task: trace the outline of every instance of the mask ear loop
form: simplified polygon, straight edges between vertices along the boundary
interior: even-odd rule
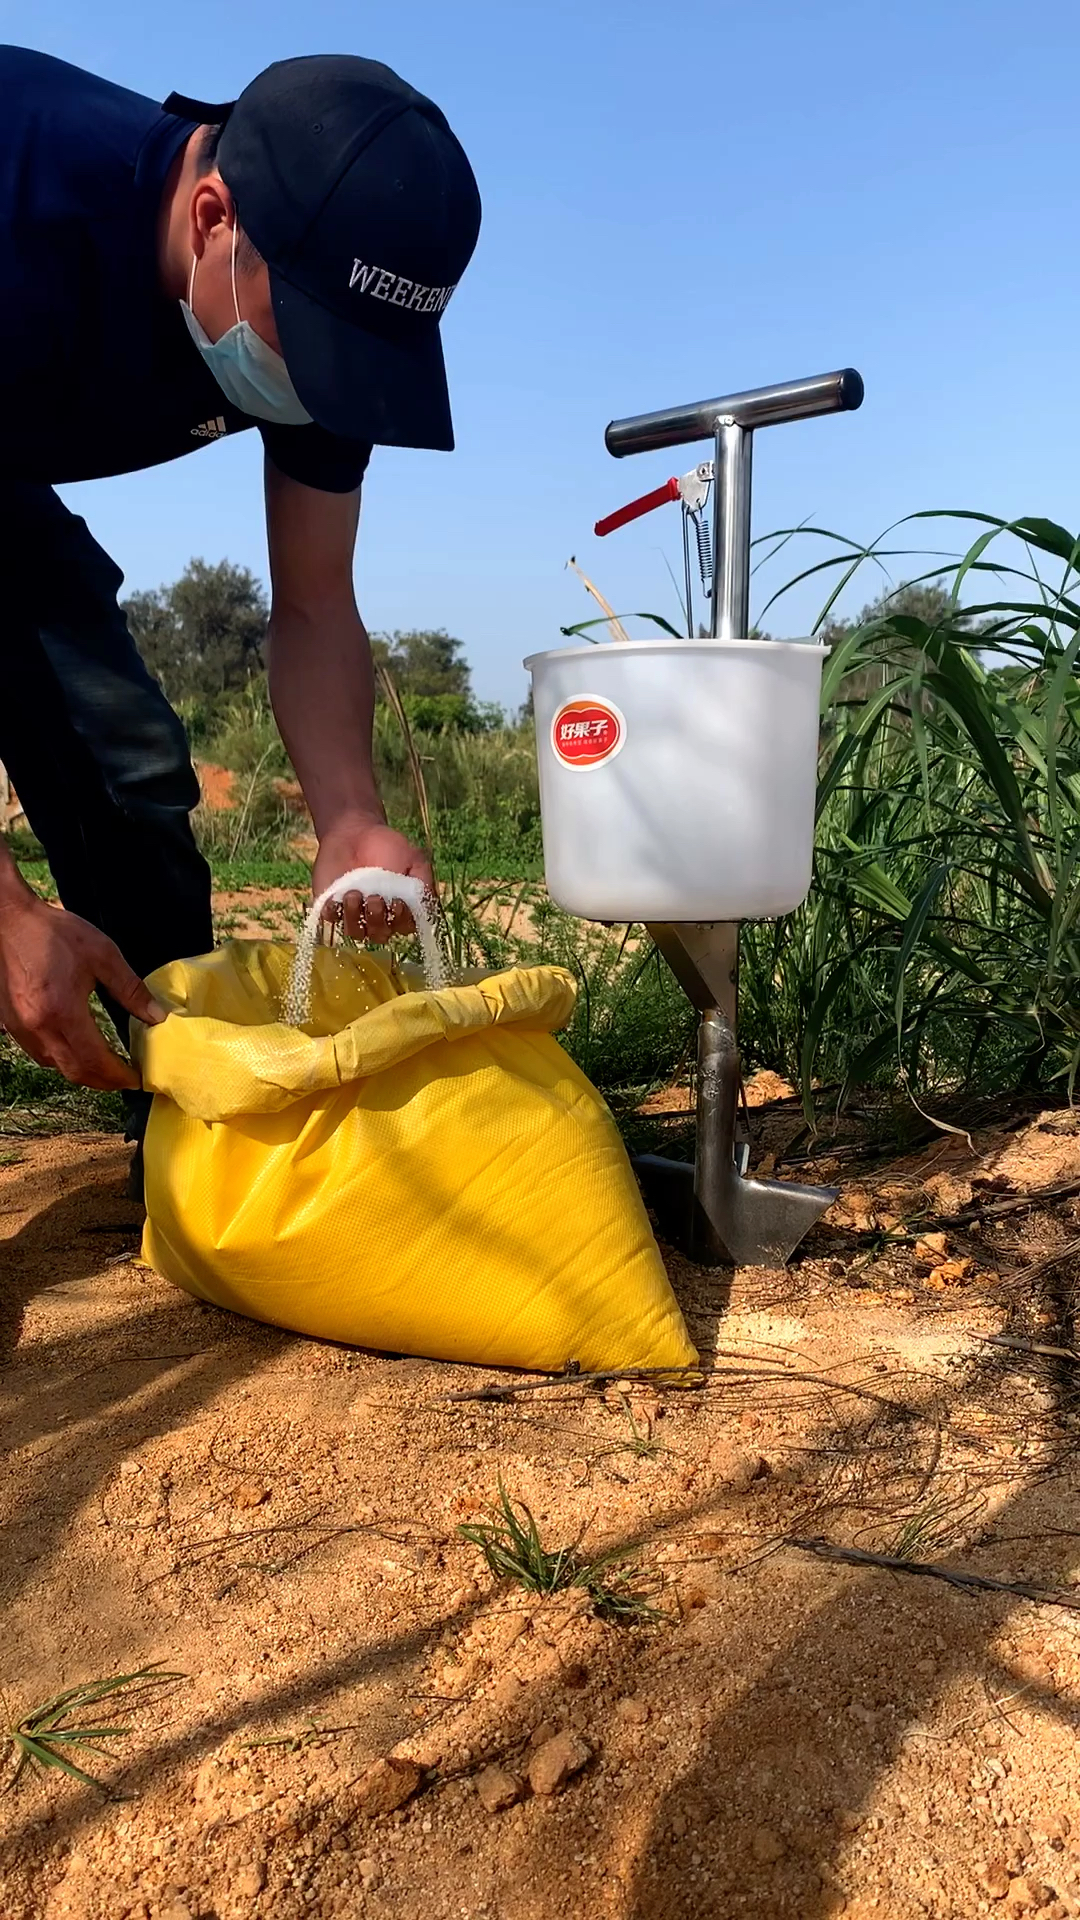
[[[232,232],[231,263],[231,281],[237,325],[243,324],[239,308],[236,279],[237,223],[234,213],[234,222]]]
[[[237,324],[243,324],[239,308],[236,278],[237,224],[234,216],[231,250],[231,283]],[[189,277],[187,305],[193,314],[193,295],[197,264],[197,257],[193,250]]]

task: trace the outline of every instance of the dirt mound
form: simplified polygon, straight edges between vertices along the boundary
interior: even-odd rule
[[[1080,1693],[1080,1611],[824,1559],[790,1542],[816,1540],[1058,1591],[1080,1578],[1072,1306],[1080,1143],[1070,1116],[1054,1114],[892,1163],[850,1161],[839,1206],[787,1272],[705,1273],[672,1256],[671,1272],[707,1362],[699,1383],[562,1383],[498,1398],[447,1398],[525,1381],[307,1341],[199,1306],[133,1262],[138,1214],[120,1195],[124,1147],[103,1137],[11,1142],[0,1177],[2,1383],[5,1429],[2,1690],[11,1717],[73,1684],[160,1660],[189,1676],[168,1697],[133,1712],[116,1760],[76,1755],[130,1799],[109,1799],[56,1773],[27,1775],[0,1805],[0,1905],[6,1920],[346,1920],[684,1920],[731,1915],[939,1920],[985,1913],[1080,1914],[1080,1827],[1072,1784]],[[497,1582],[458,1525],[482,1521],[500,1484],[530,1507],[544,1542],[624,1552],[630,1579],[666,1617],[618,1625],[577,1590],[544,1594]],[[964,1270],[935,1287],[928,1256]]]
[[[207,761],[198,760],[194,763],[200,786],[202,805],[213,811],[226,811],[235,809],[237,803],[235,794],[236,774],[230,770]]]

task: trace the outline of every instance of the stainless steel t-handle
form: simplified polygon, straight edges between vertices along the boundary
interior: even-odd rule
[[[621,457],[707,439],[714,441],[714,537],[711,635],[722,640],[748,637],[751,536],[752,435],[756,428],[858,408],[865,394],[862,377],[851,368],[614,421],[606,428],[605,443],[612,456]]]

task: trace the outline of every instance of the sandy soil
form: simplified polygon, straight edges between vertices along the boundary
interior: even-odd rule
[[[708,1364],[695,1388],[569,1383],[496,1402],[447,1400],[493,1376],[330,1346],[258,1327],[194,1303],[133,1262],[138,1213],[119,1196],[125,1149],[106,1136],[5,1141],[0,1170],[0,1355],[5,1464],[0,1477],[3,1725],[70,1684],[161,1660],[187,1676],[168,1697],[134,1712],[114,1762],[83,1755],[112,1798],[51,1773],[26,1775],[0,1805],[0,1908],[5,1920],[353,1920],[681,1920],[700,1915],[905,1920],[997,1913],[1080,1914],[1076,1731],[1080,1697],[1080,1611],[827,1561],[785,1543],[816,1536],[1060,1592],[1080,1580],[1076,1373],[1071,1359],[986,1342],[989,1335],[1071,1351],[1077,1195],[1023,1205],[1023,1196],[1080,1182],[1080,1135],[1070,1114],[1051,1113],[928,1146],[899,1163],[849,1156],[841,1200],[787,1272],[703,1273],[672,1255],[670,1270]],[[532,1508],[545,1541],[624,1547],[667,1618],[657,1625],[608,1625],[575,1595],[538,1596],[495,1581],[456,1527],[483,1514],[501,1479]]]

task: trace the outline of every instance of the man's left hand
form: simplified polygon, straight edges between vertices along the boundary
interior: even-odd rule
[[[356,868],[375,867],[420,879],[427,890],[434,891],[434,879],[428,856],[381,820],[337,826],[321,838],[312,876],[313,892],[316,897],[345,873]],[[403,903],[388,903],[376,895],[347,894],[341,924],[344,932],[355,939],[382,945],[390,935],[413,931],[413,918]],[[329,903],[324,918],[337,919],[335,903]]]

